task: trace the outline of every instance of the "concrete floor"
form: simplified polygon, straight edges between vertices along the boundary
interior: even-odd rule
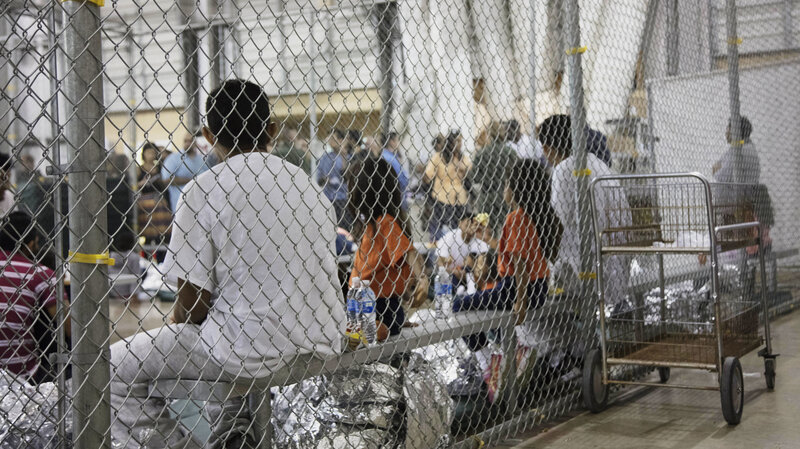
[[[642,388],[628,389],[601,414],[584,413],[526,440],[507,441],[503,446],[521,449],[542,448],[611,448],[616,449],[637,448],[782,448],[800,448],[800,353],[800,313],[792,313],[773,321],[773,348],[778,354],[776,388],[774,392],[767,391],[763,375],[763,362],[754,351],[742,359],[745,379],[745,402],[742,420],[738,426],[728,426],[722,417],[719,392],[658,388]],[[673,369],[670,382],[696,385],[716,383],[716,375],[699,371]]]

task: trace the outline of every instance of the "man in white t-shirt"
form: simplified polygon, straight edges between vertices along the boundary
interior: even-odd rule
[[[553,166],[551,203],[563,226],[563,233],[556,266],[558,274],[574,281],[581,270],[580,244],[582,239],[588,239],[594,256],[594,244],[593,235],[580,235],[576,200],[577,178],[574,174],[576,157],[572,155],[571,120],[568,115],[554,115],[545,120],[540,127],[539,133],[548,162]],[[600,189],[596,196],[596,203],[599,214],[598,219],[600,228],[629,226],[632,222],[628,202],[621,189]],[[611,305],[620,303],[627,294],[629,281],[629,256],[606,256],[604,260],[604,270],[606,302]],[[604,162],[592,153],[587,152],[586,168],[590,171],[589,182],[598,177],[614,173]],[[588,207],[583,213],[590,214]],[[572,273],[564,273],[565,268]]]
[[[446,267],[450,273],[457,277],[461,281],[466,281],[465,265],[470,254],[482,254],[488,252],[490,248],[489,244],[484,241],[479,239],[478,235],[486,235],[488,230],[486,224],[471,216],[468,216],[459,221],[459,227],[446,233],[437,241],[437,247],[436,252],[438,265]]]
[[[507,140],[507,145],[516,152],[520,159],[533,159],[539,161],[544,159],[543,147],[541,143],[530,135],[522,133],[520,124],[515,120],[512,119],[506,123]]]
[[[111,346],[112,383],[111,399],[116,415],[111,434],[122,447],[183,447],[192,437],[165,412],[163,401],[146,399],[148,383],[158,379],[198,379],[241,382],[266,377],[302,356],[329,357],[341,352],[345,321],[334,253],[335,219],[331,203],[303,170],[265,152],[273,133],[267,96],[257,84],[231,79],[212,92],[207,101],[207,126],[202,132],[224,161],[187,183],[175,218],[169,250],[173,258],[166,275],[177,277],[179,292],[169,326],[135,335]],[[223,418],[215,424],[214,439],[231,429]],[[226,413],[244,410],[240,399],[226,402]],[[220,411],[209,403],[205,408],[212,414]]]

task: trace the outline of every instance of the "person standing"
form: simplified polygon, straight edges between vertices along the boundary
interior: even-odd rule
[[[403,198],[402,206],[404,210],[407,210],[408,205],[405,197],[408,189],[409,181],[408,175],[401,161],[400,146],[400,140],[396,132],[391,132],[386,135],[381,136],[382,144],[382,148],[381,157],[390,164],[397,174],[399,187]]]
[[[457,227],[460,220],[466,213],[466,209],[469,199],[469,193],[465,186],[465,179],[473,164],[468,156],[462,153],[462,137],[460,131],[454,130],[448,134],[442,152],[433,154],[425,170],[424,181],[432,184],[432,196],[434,201],[429,226],[429,230],[432,240],[439,240],[447,230]]]
[[[161,171],[161,177],[167,182],[170,205],[172,212],[177,214],[177,207],[184,187],[196,176],[209,169],[205,156],[198,149],[195,135],[188,132],[184,138],[182,151],[170,154],[164,162]]]
[[[267,377],[291,363],[302,363],[312,356],[326,358],[340,354],[346,323],[342,297],[336,284],[337,270],[334,253],[335,230],[333,211],[324,195],[300,169],[266,152],[275,128],[271,121],[267,94],[256,84],[242,80],[228,80],[208,94],[205,136],[220,156],[221,163],[187,184],[174,221],[170,251],[174,260],[167,264],[167,276],[178,280],[178,292],[170,323],[155,331],[142,332],[111,345],[111,403],[115,416],[110,433],[122,448],[154,447],[185,447],[192,437],[172,418],[163,401],[148,397],[148,385],[155,380],[185,378],[242,383]],[[235,428],[227,420],[229,412],[243,410],[242,398],[231,399],[224,404],[225,415],[216,421],[209,447],[234,447],[231,440],[253,426],[244,417],[236,416]],[[206,404],[209,414],[220,413],[218,405]]]
[[[292,164],[301,168],[307,174],[311,175],[311,162],[306,151],[307,147],[303,150],[298,143],[298,129],[287,126],[282,134],[281,138],[277,143],[272,151],[272,154],[283,159]]]
[[[488,144],[477,152],[473,166],[469,172],[467,178],[478,191],[474,208],[475,211],[489,214],[489,229],[493,230],[494,236],[498,236],[509,210],[507,205],[503,198],[505,186],[506,173],[520,158],[513,148],[506,144],[506,127],[500,123],[494,123],[490,128]]]
[[[347,209],[348,191],[345,176],[350,157],[345,140],[345,131],[334,129],[328,141],[329,151],[322,155],[317,164],[315,175],[315,182],[322,187],[325,195],[332,204],[336,214],[336,222],[337,226],[347,230],[352,228],[353,217]]]
[[[727,127],[725,138],[729,146],[727,150],[720,159],[716,161],[712,168],[712,173],[715,181],[722,183],[732,183],[759,184],[761,171],[759,155],[754,144],[751,139],[753,127],[751,123],[747,117],[743,116],[740,119],[740,124],[741,142],[733,142],[730,119]],[[737,152],[741,151],[741,160],[739,165],[737,165]],[[740,177],[736,175],[738,170],[740,173]]]
[[[576,281],[581,271],[581,239],[591,239],[590,235],[581,235],[579,225],[579,213],[590,214],[588,208],[579,212],[576,200],[578,184],[578,178],[574,174],[576,156],[572,154],[571,119],[568,115],[554,115],[546,119],[540,127],[540,136],[548,162],[554,167],[552,175],[552,206],[563,226],[563,235],[558,253],[556,268],[558,274],[569,285]],[[632,218],[627,200],[621,189],[600,189],[595,195],[597,208],[599,229],[611,227],[621,228],[632,225]],[[630,273],[628,256],[614,255],[605,258],[606,298],[609,305],[619,304],[627,294]],[[598,157],[587,151],[586,166],[589,172],[589,183],[597,177],[614,174],[612,170]],[[590,245],[593,254],[595,245]]]
[[[137,204],[140,212],[137,216],[140,234],[145,237],[147,243],[160,243],[168,234],[172,216],[167,198],[165,197],[167,185],[161,176],[161,170],[160,149],[154,144],[150,142],[145,142],[141,149],[143,162],[139,165],[137,177],[138,197]]]

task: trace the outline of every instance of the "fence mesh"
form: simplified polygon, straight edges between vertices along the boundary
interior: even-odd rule
[[[799,90],[798,1],[445,0],[441,1],[280,0],[74,1],[9,0],[0,5],[0,214],[0,378],[0,447],[116,447],[441,448],[490,446],[584,405],[592,380],[593,351],[601,343],[600,314],[607,318],[610,353],[671,348],[668,362],[721,363],[712,343],[714,299],[727,296],[725,312],[750,349],[762,343],[757,330],[763,289],[773,315],[795,306],[799,210],[798,101],[790,94]],[[591,182],[601,175],[695,172],[714,182],[714,209],[708,214],[697,187],[632,179],[591,198]],[[720,226],[756,220],[764,226],[762,245],[710,248],[709,220]],[[665,374],[654,365],[614,367],[609,376],[632,381]],[[658,257],[633,250],[656,243],[702,251]],[[603,231],[602,242],[630,249],[598,262],[594,233]],[[704,342],[692,356],[666,338],[677,330],[682,342]],[[717,287],[707,252],[720,250]],[[598,311],[598,276],[603,276],[605,307]],[[760,254],[766,258],[766,284],[756,273]]]

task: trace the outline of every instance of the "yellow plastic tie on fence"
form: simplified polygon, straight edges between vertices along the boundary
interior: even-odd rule
[[[104,0],[62,0],[62,3],[69,1],[76,1],[90,3],[100,7],[104,7]]]
[[[114,266],[116,260],[110,257],[108,252],[100,254],[90,254],[78,253],[70,251],[69,253],[68,262],[74,263],[78,263],[99,265],[103,265]]]
[[[475,440],[478,445],[478,449],[480,449],[484,447],[485,446],[485,442],[476,435],[474,435],[473,434],[472,439]]]
[[[744,39],[740,38],[733,37],[728,39],[728,44],[735,45],[741,45]]]
[[[577,276],[582,280],[593,279],[597,279],[597,274],[594,272],[582,272]]]
[[[586,52],[587,50],[587,46],[584,46],[580,47],[574,47],[569,49],[565,51],[567,55],[571,55],[582,54]]]
[[[573,170],[572,174],[573,174],[574,177],[586,177],[591,176],[592,172],[590,169],[584,169],[582,170]]]

